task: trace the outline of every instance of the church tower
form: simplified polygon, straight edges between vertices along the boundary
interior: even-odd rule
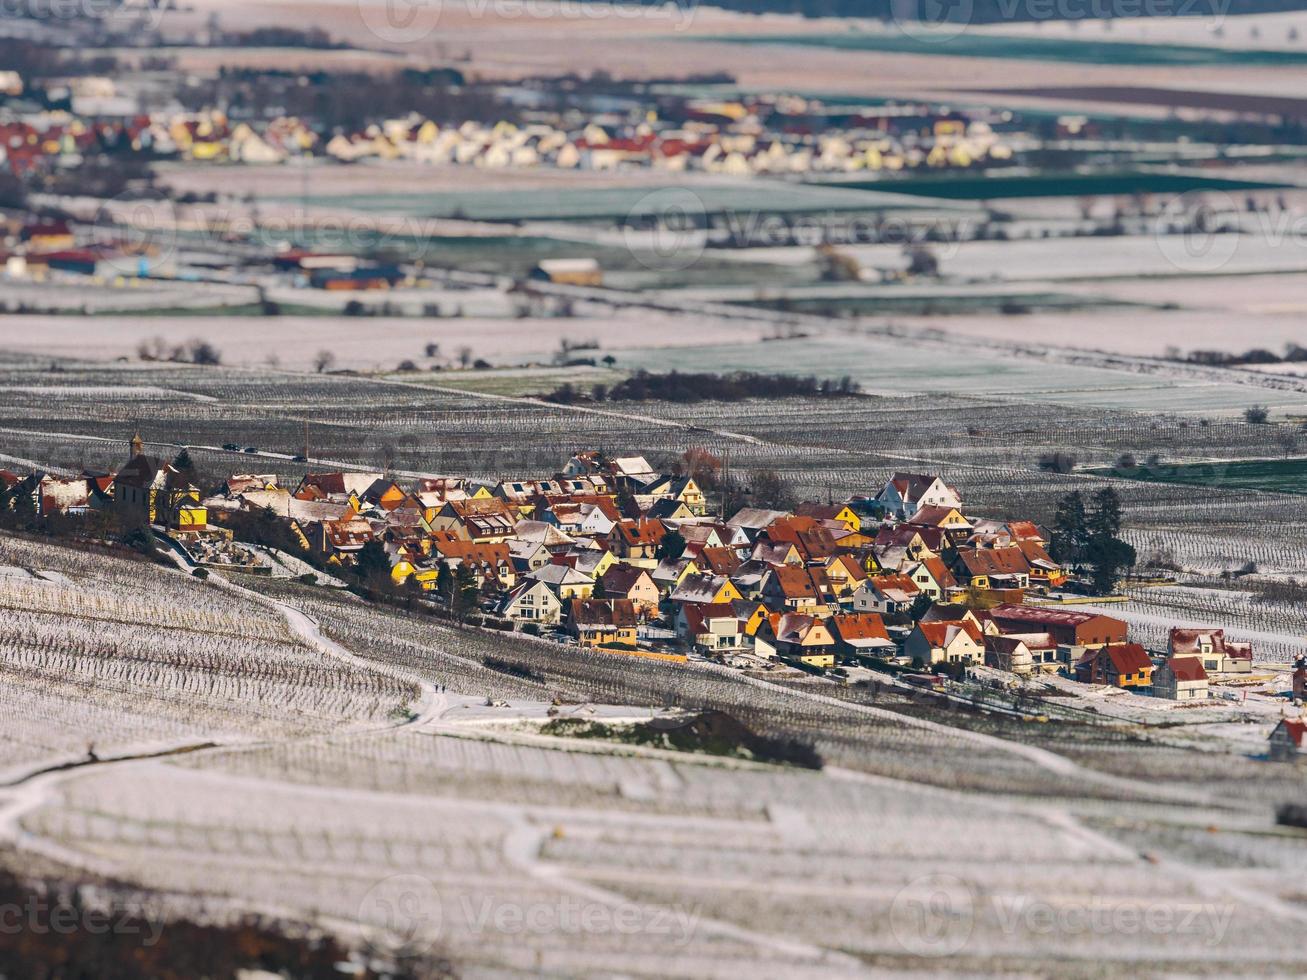
[[[144,455],[144,445],[138,431],[130,441],[130,460]]]

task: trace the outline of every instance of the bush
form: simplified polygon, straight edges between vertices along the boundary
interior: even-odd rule
[[[1038,461],[1039,469],[1044,471],[1065,474],[1073,471],[1077,462],[1076,457],[1063,452],[1042,453]]]
[[[197,567],[192,572],[193,577],[200,579],[207,579],[209,576],[209,571],[203,567]]]
[[[308,585],[317,585],[317,576],[312,573],[306,573],[297,577],[297,581],[301,584]]]
[[[1255,405],[1248,408],[1244,411],[1244,417],[1247,422],[1251,424],[1267,424],[1269,417],[1269,410],[1265,406]]]

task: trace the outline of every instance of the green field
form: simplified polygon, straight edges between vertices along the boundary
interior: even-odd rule
[[[1011,60],[1031,60],[1106,65],[1237,66],[1261,65],[1287,66],[1307,64],[1307,53],[1282,51],[1226,49],[1202,46],[1003,36],[965,31],[955,37],[918,39],[904,35],[854,32],[834,34],[700,36],[694,40],[757,45],[787,45],[855,51],[898,53]]]
[[[1129,469],[1110,469],[1098,471],[1106,475],[1149,482],[1201,486],[1226,489],[1247,489],[1307,495],[1307,458],[1287,459],[1262,459],[1225,462],[1133,467]]]
[[[1247,191],[1269,189],[1285,185],[1205,176],[1194,174],[1135,171],[1093,173],[1059,172],[1013,175],[983,175],[911,177],[841,183],[842,187],[892,191],[896,193],[954,200],[988,200],[1014,198],[1104,196],[1143,194],[1182,194],[1194,191]]]

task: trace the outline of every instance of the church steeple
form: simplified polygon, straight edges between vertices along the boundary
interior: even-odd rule
[[[144,444],[138,431],[130,441],[130,458],[134,459],[140,456],[144,455]]]

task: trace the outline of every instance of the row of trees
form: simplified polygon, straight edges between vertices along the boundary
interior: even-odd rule
[[[1137,558],[1135,548],[1120,538],[1122,512],[1119,496],[1113,488],[1107,487],[1096,492],[1088,505],[1080,491],[1074,491],[1061,498],[1057,508],[1050,544],[1052,557],[1078,574],[1087,574],[1094,592],[1103,596],[1114,591],[1121,572],[1135,565]]]
[[[789,397],[832,398],[851,397],[861,394],[861,386],[848,375],[838,379],[820,379],[810,376],[740,372],[726,374],[669,372],[651,373],[642,371],[610,387],[596,385],[588,395],[569,383],[544,396],[544,400],[558,404],[570,404],[580,401],[635,401],[658,400],[679,403],[710,401],[732,402],[756,398],[782,398]]]

